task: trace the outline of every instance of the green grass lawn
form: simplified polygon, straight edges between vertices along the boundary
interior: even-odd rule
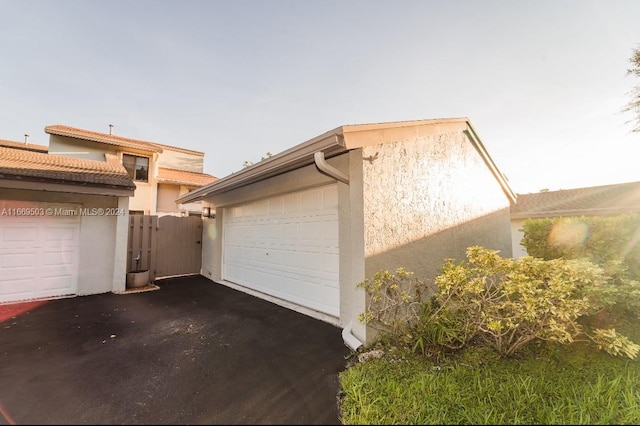
[[[386,348],[384,357],[353,364],[340,374],[341,387],[340,406],[342,424],[640,424],[640,361],[622,357],[615,357],[597,349],[592,344],[576,343],[568,345],[534,343],[516,357],[498,359],[491,349],[471,346],[462,351],[448,355],[436,361],[423,356]],[[634,342],[640,342],[640,320],[618,325]]]

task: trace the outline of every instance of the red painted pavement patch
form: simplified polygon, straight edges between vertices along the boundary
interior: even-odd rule
[[[6,320],[20,315],[26,312],[33,310],[46,302],[46,300],[42,300],[38,301],[35,301],[19,303],[14,303],[10,304],[0,305],[0,323]]]

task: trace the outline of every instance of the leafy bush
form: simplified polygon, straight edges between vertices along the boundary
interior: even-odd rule
[[[609,284],[616,285],[595,289],[594,294],[600,300],[603,307],[613,307],[640,316],[640,214],[629,214],[606,217],[565,217],[534,219],[527,219],[520,230],[525,234],[521,243],[526,249],[529,255],[547,260],[562,258],[567,259],[587,259],[603,268]]]
[[[368,296],[368,303],[367,310],[359,315],[360,321],[371,326],[384,334],[401,338],[408,327],[414,326],[419,319],[419,313],[424,295],[427,289],[423,282],[416,279],[413,273],[402,268],[398,268],[394,273],[384,270],[378,272],[371,277],[358,284],[358,286],[364,288]]]
[[[608,284],[603,269],[586,259],[557,259],[545,260],[529,256],[519,259],[501,258],[499,252],[476,246],[467,248],[467,261],[457,262],[450,258],[444,262],[441,274],[436,277],[437,292],[427,300],[423,300],[425,285],[401,268],[394,274],[383,271],[360,284],[368,293],[370,300],[367,311],[359,318],[365,323],[391,334],[414,350],[426,351],[433,346],[458,350],[473,341],[478,341],[491,347],[501,356],[512,356],[530,342],[536,340],[568,344],[577,339],[590,339],[600,348],[613,355],[623,354],[635,359],[640,347],[614,330],[585,330],[577,319],[596,313],[605,304],[617,300],[616,288]]]
[[[586,258],[604,268],[610,276],[623,277],[634,280],[640,280],[640,214],[629,214],[606,217],[593,216],[526,219],[521,229],[524,234],[521,245],[526,248],[528,255],[548,260],[562,257],[568,259]]]

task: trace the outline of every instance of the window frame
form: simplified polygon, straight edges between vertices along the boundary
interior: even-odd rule
[[[150,159],[149,157],[132,154],[124,153],[122,155],[122,163],[126,170],[128,174],[134,181],[145,182],[149,182]],[[145,177],[139,175],[139,172],[146,171]],[[132,159],[133,163],[130,161],[125,162],[125,157]],[[146,160],[146,165],[142,164],[140,160]],[[129,168],[133,164],[133,169]]]

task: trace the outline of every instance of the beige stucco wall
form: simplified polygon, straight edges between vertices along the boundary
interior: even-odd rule
[[[76,139],[58,135],[50,135],[49,142],[49,153],[59,155],[70,157],[94,160],[101,161],[105,161],[104,153],[108,153],[117,154],[118,150],[116,146],[90,141]]]
[[[160,214],[179,213],[180,211],[175,201],[180,195],[180,186],[176,185],[159,183],[158,186],[158,192],[157,194],[158,198],[156,210]]]
[[[0,198],[7,200],[31,201],[61,204],[67,204],[74,209],[78,206],[82,208],[97,209],[119,208],[124,209],[125,215],[81,215],[80,220],[78,288],[78,295],[84,295],[124,291],[126,283],[126,259],[128,228],[128,197],[102,196],[95,195],[37,191],[3,189],[0,194]]]
[[[162,146],[163,151],[160,155],[158,161],[159,167],[182,170],[201,173],[203,172],[203,155],[187,152],[180,150],[175,150],[165,146]]]
[[[462,259],[468,246],[477,245],[499,250],[503,256],[511,257],[511,241],[509,221],[509,200],[499,183],[465,134],[460,131],[363,147],[363,175],[365,262],[365,273],[368,278],[381,269],[392,271],[399,267],[412,271],[422,280],[431,283],[443,261],[450,257]]]
[[[156,213],[158,216],[171,215],[175,216],[200,215],[202,210],[202,202],[195,202],[183,204],[179,204],[174,202],[180,197],[186,194],[193,188],[183,185],[168,184],[164,183],[159,183],[158,185]]]
[[[129,209],[133,211],[141,211],[148,215],[156,215],[156,207],[155,196],[157,193],[157,187],[154,183],[146,182],[134,181],[136,187],[134,196],[130,198]]]

